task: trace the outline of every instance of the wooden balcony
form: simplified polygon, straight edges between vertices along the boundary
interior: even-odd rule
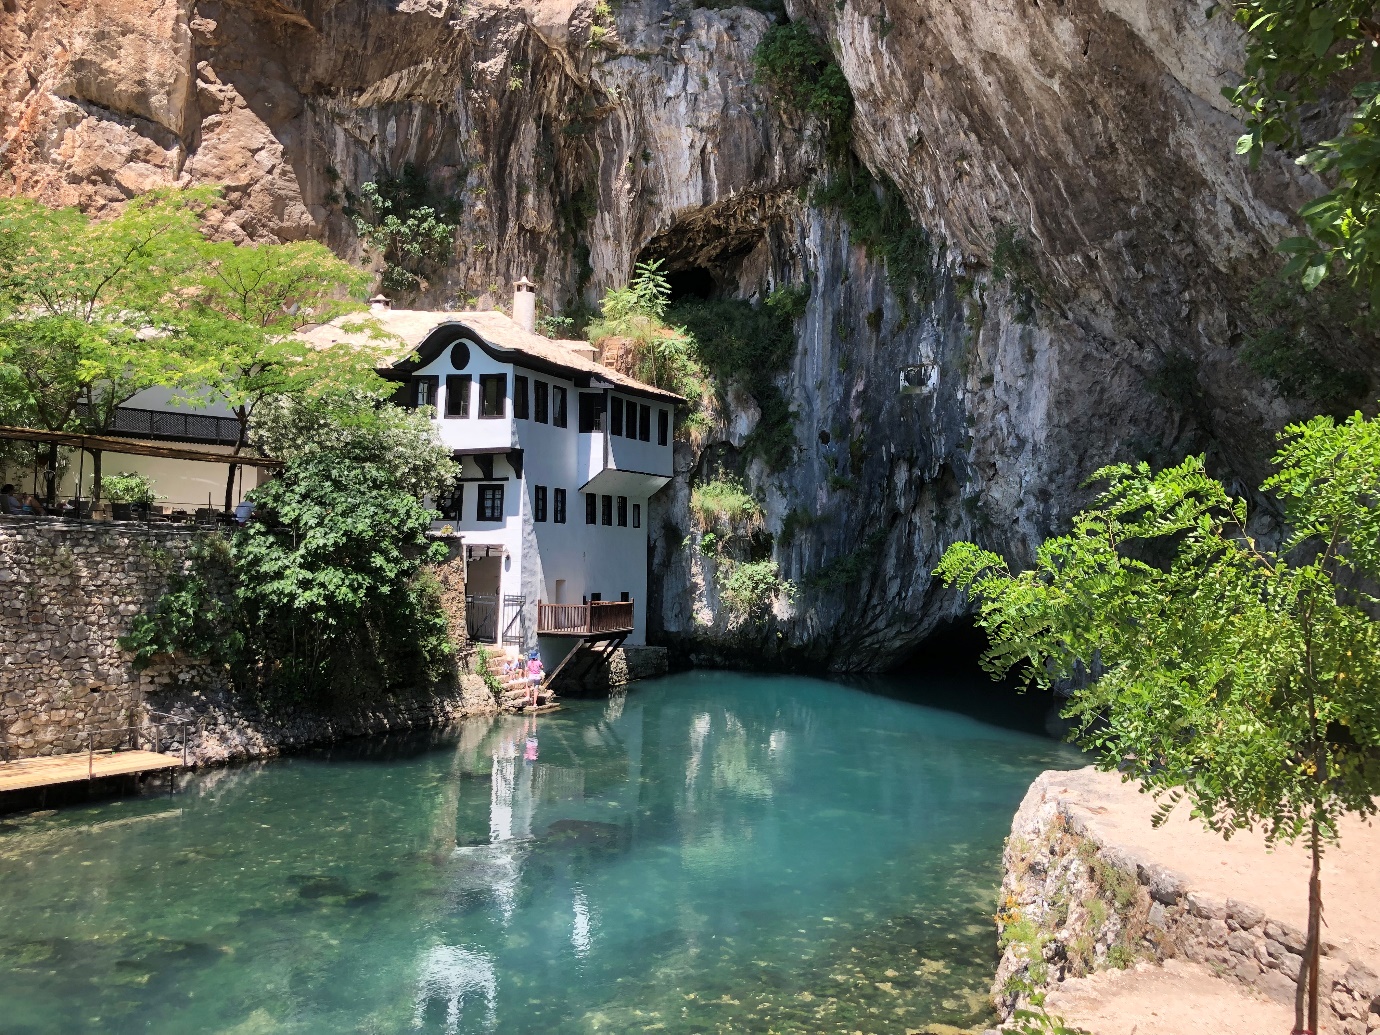
[[[584,637],[627,634],[633,632],[634,606],[632,601],[612,601],[581,604],[556,604],[538,603],[538,635]]]

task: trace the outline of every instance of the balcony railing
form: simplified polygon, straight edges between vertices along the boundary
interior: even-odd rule
[[[138,438],[169,440],[218,445],[235,445],[239,438],[240,428],[237,418],[186,411],[172,411],[152,410],[129,407],[117,407],[111,425],[102,432],[106,434]],[[77,404],[76,415],[81,418],[90,418],[90,408],[84,404]]]
[[[543,635],[584,636],[606,634],[629,633],[633,631],[633,601],[612,601],[581,604],[552,604],[540,603],[538,607],[538,634]]]

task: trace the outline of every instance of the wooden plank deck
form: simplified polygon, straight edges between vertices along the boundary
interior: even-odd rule
[[[115,751],[96,751],[92,757],[85,753],[38,757],[0,763],[0,792],[37,788],[95,778],[181,768],[181,757],[141,750]]]

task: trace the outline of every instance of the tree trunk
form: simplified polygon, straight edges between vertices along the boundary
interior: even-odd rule
[[[93,479],[91,492],[92,508],[99,504],[101,496],[102,482],[102,464],[103,450],[90,450],[93,462]]]
[[[230,463],[228,470],[224,504],[224,511],[231,512],[234,508],[234,484],[239,465]],[[242,451],[247,435],[247,415],[237,413],[239,423],[236,443],[232,455],[237,455]]]
[[[1294,1035],[1316,1035],[1319,1031],[1319,983],[1322,905],[1320,871],[1322,848],[1318,822],[1315,817],[1312,822],[1310,837],[1311,860],[1312,864],[1309,887],[1309,908],[1307,936],[1296,989]],[[1306,1020],[1305,1015],[1305,991],[1306,995]]]
[[[56,508],[56,500],[58,488],[58,465],[59,457],[57,444],[51,444],[49,449],[48,466],[45,475],[45,508],[50,512]]]

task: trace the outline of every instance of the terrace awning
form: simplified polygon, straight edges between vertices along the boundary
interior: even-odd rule
[[[282,460],[246,454],[232,454],[200,449],[162,445],[150,442],[134,441],[108,436],[66,432],[56,432],[29,428],[0,426],[0,439],[26,441],[120,454],[137,455],[274,469],[285,466]]]

